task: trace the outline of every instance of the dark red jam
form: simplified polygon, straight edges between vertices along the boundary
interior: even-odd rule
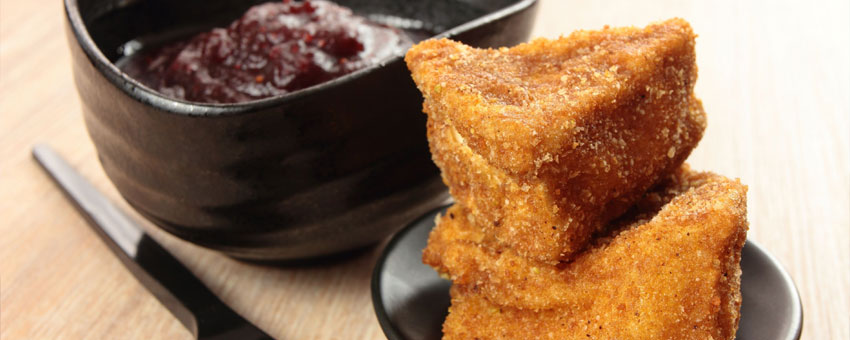
[[[409,47],[413,42],[400,30],[375,23],[353,13],[350,9],[322,0],[296,2],[286,1],[262,4],[252,7],[239,19],[226,28],[216,28],[209,32],[199,34],[186,41],[176,42],[131,56],[121,67],[128,75],[169,97],[207,103],[234,103],[281,95],[318,84],[375,64]]]

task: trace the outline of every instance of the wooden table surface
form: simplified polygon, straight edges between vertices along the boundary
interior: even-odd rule
[[[534,36],[554,37],[579,28],[599,28],[605,25],[641,25],[677,15],[690,21],[699,35],[697,46],[700,77],[696,87],[708,113],[709,125],[704,138],[689,160],[693,167],[741,178],[749,187],[750,238],[758,241],[782,262],[798,285],[804,307],[804,339],[850,339],[850,125],[850,9],[847,1],[812,2],[722,1],[687,3],[680,1],[542,1]],[[0,339],[188,339],[191,335],[132,277],[100,241],[30,157],[31,146],[37,142],[48,142],[111,198],[129,210],[102,171],[81,119],[80,104],[71,78],[68,48],[63,31],[63,12],[60,0],[20,1],[0,0],[0,236]],[[369,288],[370,272],[381,246],[349,258],[313,266],[269,268],[242,263],[184,242],[153,228],[147,221],[145,226],[229,305],[269,333],[282,339],[379,339],[384,337],[373,313]]]

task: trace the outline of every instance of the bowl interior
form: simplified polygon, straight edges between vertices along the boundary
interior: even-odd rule
[[[137,45],[144,42],[154,43],[172,39],[214,27],[222,27],[240,17],[250,6],[269,1],[257,0],[209,1],[205,0],[185,0],[181,1],[157,0],[69,0],[69,4],[76,2],[81,18],[95,45],[110,62],[115,62],[130,52],[124,47],[128,42],[135,41]],[[425,38],[432,34],[438,34],[515,4],[529,1],[506,0],[334,0],[338,4],[351,8],[354,12],[376,21],[410,31],[432,33],[413,35]]]

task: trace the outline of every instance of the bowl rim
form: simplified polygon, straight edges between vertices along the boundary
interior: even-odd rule
[[[376,64],[319,84],[278,96],[236,103],[206,103],[189,101],[167,97],[148,87],[124,73],[106,57],[92,39],[79,11],[78,0],[63,0],[67,22],[77,44],[83,51],[91,64],[115,86],[129,96],[139,101],[169,113],[188,116],[224,116],[252,112],[276,106],[310,96],[315,93],[338,87],[362,77],[382,67],[400,61],[406,52],[398,52]],[[539,0],[519,0],[510,5],[452,28],[429,38],[430,39],[449,38],[508,16],[531,8]]]

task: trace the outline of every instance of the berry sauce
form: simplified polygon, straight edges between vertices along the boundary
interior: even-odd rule
[[[225,28],[216,28],[196,35],[187,40],[175,42],[131,55],[127,60],[119,64],[122,70],[135,79],[169,97],[191,101],[210,103],[235,103],[281,95],[318,84],[375,64],[407,49],[412,43],[411,39],[398,29],[375,23],[353,13],[350,9],[322,0],[296,2],[285,1],[261,4],[250,8],[242,17]]]

